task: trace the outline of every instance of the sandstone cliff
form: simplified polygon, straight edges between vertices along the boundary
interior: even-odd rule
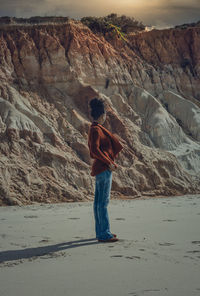
[[[91,161],[88,150],[87,138],[90,121],[88,101],[96,95],[106,98],[109,110],[104,126],[118,136],[124,147],[116,161],[121,166],[118,171],[113,172],[112,197],[125,197],[181,195],[189,193],[200,193],[200,42],[200,27],[176,28],[129,34],[126,42],[120,39],[100,36],[93,34],[88,27],[77,21],[70,20],[63,23],[28,25],[0,25],[0,204],[26,204],[34,202],[52,202],[92,200],[94,193],[94,177],[90,176]]]

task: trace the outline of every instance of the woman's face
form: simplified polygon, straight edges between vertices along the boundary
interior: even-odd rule
[[[105,113],[104,112],[101,116],[101,124],[103,124],[105,122],[106,118],[106,110]]]

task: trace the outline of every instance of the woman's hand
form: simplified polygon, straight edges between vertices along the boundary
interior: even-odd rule
[[[116,170],[116,166],[115,165],[111,163],[109,166],[109,170],[113,171]]]

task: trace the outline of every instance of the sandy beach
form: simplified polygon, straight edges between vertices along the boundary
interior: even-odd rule
[[[128,200],[111,200],[108,208],[110,217],[111,231],[117,234],[120,240],[115,243],[99,243],[95,238],[92,202],[80,203],[42,204],[37,205],[4,207],[0,208],[0,296],[21,296],[25,295],[34,296],[59,296],[63,295],[78,296],[97,296],[108,295],[123,296],[127,295],[142,296],[161,295],[176,296],[200,296],[200,195],[185,195],[185,196]]]

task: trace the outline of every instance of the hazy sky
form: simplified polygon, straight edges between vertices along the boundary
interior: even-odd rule
[[[25,0],[0,0],[0,16],[30,17],[31,16],[68,16],[72,18],[79,19],[84,16],[105,16],[111,13],[116,13],[120,15],[124,14],[135,18],[135,19],[143,22],[143,24],[155,26],[159,28],[168,27],[180,24],[194,22],[200,20],[200,0],[31,0],[33,1]]]

